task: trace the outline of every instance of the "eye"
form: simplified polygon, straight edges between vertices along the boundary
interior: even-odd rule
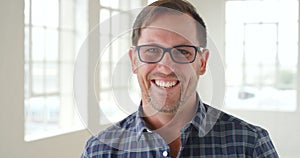
[[[182,56],[187,57],[191,55],[192,55],[191,50],[179,48],[176,49],[176,53],[178,56]]]
[[[186,50],[182,49],[177,49],[178,53],[182,54],[183,55],[190,54],[190,52]]]
[[[160,49],[156,47],[149,47],[151,48],[147,48],[145,52],[146,53],[159,53],[160,51]]]

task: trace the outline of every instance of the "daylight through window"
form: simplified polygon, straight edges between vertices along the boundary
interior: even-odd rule
[[[295,111],[297,106],[297,78],[298,52],[298,1],[294,0],[285,0],[269,1],[265,0],[257,1],[246,1],[226,1],[226,8],[226,88],[225,107],[236,109],[262,110],[271,111]]]

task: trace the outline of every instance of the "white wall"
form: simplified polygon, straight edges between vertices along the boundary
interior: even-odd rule
[[[41,157],[46,158],[61,157],[68,158],[79,157],[86,141],[90,135],[85,130],[72,133],[31,142],[25,142],[24,139],[24,70],[24,40],[24,16],[24,4],[23,0],[1,0],[0,3],[0,108],[1,106],[0,115],[0,123],[1,127],[0,134],[0,157],[15,158],[23,157],[26,158],[36,158]]]
[[[280,154],[280,157],[289,158],[296,158],[300,157],[300,151],[299,153],[300,143],[300,128],[299,124],[300,118],[299,101],[300,99],[298,99],[298,110],[295,112],[275,112],[253,111],[241,111],[224,109],[229,113],[239,117],[251,123],[262,126],[268,130],[279,154]],[[215,0],[190,0],[197,8],[207,24],[209,35],[211,37],[220,53],[221,57],[224,57],[225,43],[224,39],[225,39],[225,1]],[[300,84],[298,84],[298,89],[300,89]],[[298,78],[300,78],[300,74],[298,74]],[[298,61],[300,61],[300,54]],[[298,98],[300,98],[300,96],[298,93]]]

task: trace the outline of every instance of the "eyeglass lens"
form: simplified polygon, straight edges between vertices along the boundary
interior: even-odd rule
[[[190,63],[194,61],[196,55],[197,49],[197,47],[193,46],[178,46],[171,48],[164,48],[156,46],[148,45],[142,45],[144,46],[139,46],[138,48],[140,60],[143,62],[152,63],[159,62],[163,57],[166,52],[169,52],[173,61],[179,63]]]

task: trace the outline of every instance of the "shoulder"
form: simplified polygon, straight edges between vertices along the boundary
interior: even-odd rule
[[[107,140],[111,141],[115,139],[118,139],[118,141],[121,137],[122,136],[127,134],[131,132],[136,132],[136,126],[137,118],[136,113],[134,113],[132,114],[120,121],[114,124],[100,132],[96,135],[90,139],[91,142],[99,140],[105,141]]]
[[[84,155],[88,155],[86,157],[90,157],[93,155],[102,155],[106,153],[109,153],[115,150],[118,150],[122,148],[126,148],[126,146],[125,145],[132,141],[134,138],[135,140],[136,132],[135,126],[136,118],[136,113],[133,113],[124,119],[107,128],[100,132],[96,135],[91,136],[91,137],[87,142],[82,157],[85,157]]]
[[[222,129],[223,132],[230,131],[238,130],[242,130],[245,132],[253,133],[253,135],[255,135],[261,132],[267,131],[263,128],[255,125],[245,121],[240,118],[237,117],[225,112],[214,108],[206,104],[204,104],[205,107],[207,111],[207,117],[210,117],[209,111],[215,111],[210,113],[213,113],[215,116],[217,113],[218,117],[214,126],[215,130],[219,129],[218,128]]]
[[[238,144],[239,147],[243,146],[247,151],[251,153],[252,156],[257,157],[278,157],[271,139],[267,130],[259,126],[254,125],[243,120],[239,118],[227,113],[213,108],[208,105],[203,105],[208,109],[213,109],[218,111],[219,112],[219,116],[214,126],[211,131],[212,134],[216,136],[216,135],[223,139],[226,143],[231,143],[233,146]]]
[[[220,125],[225,127],[225,129],[230,130],[234,129],[239,130],[244,130],[249,132],[250,133],[256,134],[262,132],[266,131],[265,129],[261,127],[245,121],[242,119],[232,115],[225,112],[221,112],[221,114],[219,118],[219,123]]]

